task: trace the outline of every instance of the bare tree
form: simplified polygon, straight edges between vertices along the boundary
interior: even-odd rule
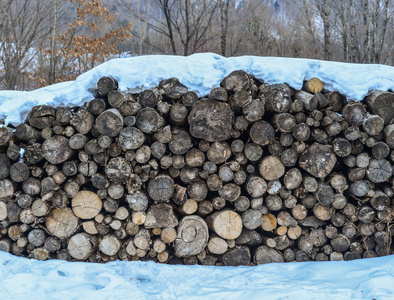
[[[47,6],[43,1],[27,0],[0,0],[0,37],[1,41],[0,50],[0,64],[3,71],[0,75],[0,81],[5,89],[13,90],[14,89],[22,89],[26,87],[20,85],[23,81],[23,77],[28,76],[29,72],[32,72],[32,64],[38,52],[38,48],[48,33],[48,29],[46,26],[46,21],[48,17],[48,11]]]

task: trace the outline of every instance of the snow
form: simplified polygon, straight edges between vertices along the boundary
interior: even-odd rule
[[[247,267],[173,266],[146,262],[115,262],[100,264],[53,260],[44,262],[22,258],[0,252],[0,299],[223,299],[394,299],[394,256],[343,262],[322,262],[275,264]],[[168,56],[145,56],[111,60],[80,76],[74,81],[57,84],[30,92],[0,91],[0,118],[5,118],[5,123],[17,125],[25,120],[30,109],[35,105],[48,104],[55,106],[79,106],[93,98],[92,93],[100,76],[111,75],[118,79],[120,89],[135,92],[155,86],[163,79],[176,77],[191,90],[202,96],[207,95],[211,88],[219,85],[222,78],[237,69],[241,69],[268,83],[286,82],[295,88],[301,88],[303,81],[315,77],[321,78],[326,89],[339,91],[351,99],[360,100],[372,89],[385,90],[394,89],[394,68],[390,66],[351,64],[302,59],[259,57],[250,56],[225,58],[215,54],[205,53],[186,57]]]
[[[394,67],[379,65],[368,65],[333,62],[305,59],[247,56],[226,58],[216,54],[208,53],[202,53],[185,57],[155,55],[113,59],[83,74],[73,81],[56,84],[29,92],[13,91],[0,91],[0,119],[5,119],[5,123],[16,125],[26,120],[28,113],[33,106],[44,104],[56,106],[80,106],[94,98],[91,93],[95,88],[98,79],[103,76],[111,75],[119,81],[119,89],[125,91],[136,92],[156,86],[161,80],[176,77],[191,90],[197,92],[200,97],[208,94],[211,88],[218,86],[223,78],[233,71],[241,69],[268,83],[279,83],[286,82],[295,88],[300,89],[304,80],[316,77],[320,78],[324,83],[324,88],[331,90],[337,90],[353,100],[361,100],[371,90],[383,90],[394,89]]]
[[[394,299],[394,256],[358,260],[346,262],[316,262],[271,264],[254,267],[222,267],[167,265],[150,262],[124,262],[118,261],[105,264],[74,262],[55,260],[42,262],[13,256],[7,253],[0,252],[0,299],[94,299],[249,299],[347,299]]]

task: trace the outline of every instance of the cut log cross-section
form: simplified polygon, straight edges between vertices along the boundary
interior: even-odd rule
[[[235,239],[239,237],[242,231],[243,225],[241,216],[235,212],[230,210],[221,210],[223,211],[216,212],[208,216],[207,221],[210,228],[217,234],[221,237],[225,239]]]
[[[70,236],[77,230],[78,226],[78,218],[74,214],[70,208],[59,208],[52,211],[46,220],[46,226],[50,234],[59,238],[66,238]]]
[[[207,245],[209,237],[209,233],[207,225],[205,221],[201,217],[192,215],[184,217],[179,224],[177,232],[177,237],[174,242],[175,252],[177,256],[182,257],[190,256],[199,254]]]
[[[331,172],[335,165],[337,160],[335,155],[332,150],[332,146],[328,145],[323,145],[318,143],[314,143],[314,144],[306,149],[301,155],[299,159],[299,163],[300,167],[307,171],[312,175],[319,178],[323,178],[327,176]]]
[[[79,191],[77,196],[73,198],[71,203],[74,214],[78,217],[82,219],[91,219],[95,217],[101,210],[103,205],[101,200],[98,195],[90,191]]]

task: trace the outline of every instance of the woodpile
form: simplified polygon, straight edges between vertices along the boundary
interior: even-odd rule
[[[228,76],[203,99],[190,91],[175,78],[162,81],[157,87],[133,95],[120,91],[114,77],[103,77],[98,81],[96,97],[83,107],[57,109],[43,104],[33,108],[26,123],[13,127],[0,127],[0,250],[41,260],[56,259],[102,262],[117,260],[151,260],[163,263],[239,266],[274,262],[348,260],[393,254],[392,240],[394,212],[393,166],[394,158],[394,92],[374,91],[361,102],[348,101],[337,91],[324,91],[322,82],[316,78],[306,81],[301,91],[284,84],[265,84],[242,71],[235,71]]]

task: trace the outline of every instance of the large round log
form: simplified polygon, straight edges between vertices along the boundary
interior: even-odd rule
[[[174,190],[174,183],[173,179],[169,176],[164,174],[162,175],[157,176],[149,182],[147,190],[150,197],[151,198],[155,201],[164,202],[164,201],[168,201],[173,196]]]
[[[165,121],[164,119],[155,109],[151,108],[144,108],[138,112],[136,119],[136,126],[144,133],[151,134],[160,131],[165,125]]]
[[[79,225],[78,222],[78,218],[74,214],[70,208],[57,208],[52,211],[46,220],[46,227],[50,234],[59,238],[66,238],[72,235],[77,229]]]
[[[110,160],[107,165],[105,171],[106,174],[110,180],[116,183],[125,183],[129,178],[132,172],[132,169],[130,164],[122,157],[117,157]]]
[[[230,138],[232,129],[232,122],[234,114],[229,105],[226,103],[210,99],[205,100],[200,100],[195,103],[194,104],[188,117],[188,121],[190,128],[190,133],[193,137],[203,139],[211,142],[218,141],[222,141]]]
[[[66,161],[72,157],[74,153],[73,149],[69,145],[69,140],[65,137],[60,135],[56,135],[44,141],[42,145],[42,150],[44,158],[49,162],[53,164],[59,164]]]
[[[242,90],[246,90],[250,89],[251,85],[251,81],[247,73],[241,70],[236,70],[231,73],[221,81],[220,86],[231,92],[237,92]]]
[[[80,260],[84,260],[87,259],[94,249],[92,243],[91,244],[91,239],[88,234],[84,233],[79,233],[73,236],[72,236],[68,242],[67,250],[73,258]]]
[[[77,111],[73,116],[70,122],[71,125],[81,134],[86,134],[91,130],[93,125],[94,119],[93,115],[87,110],[87,109],[83,108]]]
[[[202,252],[207,245],[209,237],[209,233],[207,225],[204,220],[200,217],[192,215],[194,216],[185,216],[180,222],[177,231],[177,236],[174,242],[174,246],[176,255],[180,257],[185,257],[200,254],[198,253]]]
[[[40,105],[32,108],[32,109],[29,116],[29,122],[30,126],[40,129],[44,129],[45,128],[50,127],[55,119],[55,114],[56,116],[55,110],[53,107],[46,105]]]
[[[73,198],[71,204],[74,214],[78,217],[82,219],[92,219],[101,211],[102,207],[102,200],[94,193],[90,191],[79,191],[77,196]]]
[[[260,162],[259,167],[259,171],[261,176],[266,180],[273,180],[281,178],[284,174],[285,172],[285,168],[280,159],[276,156],[271,155],[273,156],[268,156],[266,157]]]
[[[235,239],[241,234],[243,225],[242,224],[242,219],[236,212],[229,210],[222,210],[212,214],[207,217],[207,222],[210,228],[215,231],[216,234],[225,239]]]
[[[122,131],[124,124],[123,120],[123,116],[121,115],[117,109],[113,108],[105,111],[100,114],[96,119],[95,123],[97,131],[101,134],[110,137],[114,137],[118,135]]]
[[[394,118],[394,93],[392,92],[374,91],[364,99],[363,102],[366,103],[371,112],[378,115],[383,119],[385,124],[387,125],[393,122]]]
[[[266,146],[267,145],[273,141],[275,137],[275,133],[274,129],[268,122],[264,121],[261,120],[253,124],[253,125],[250,130],[250,136],[253,142],[257,144],[262,146]]]

